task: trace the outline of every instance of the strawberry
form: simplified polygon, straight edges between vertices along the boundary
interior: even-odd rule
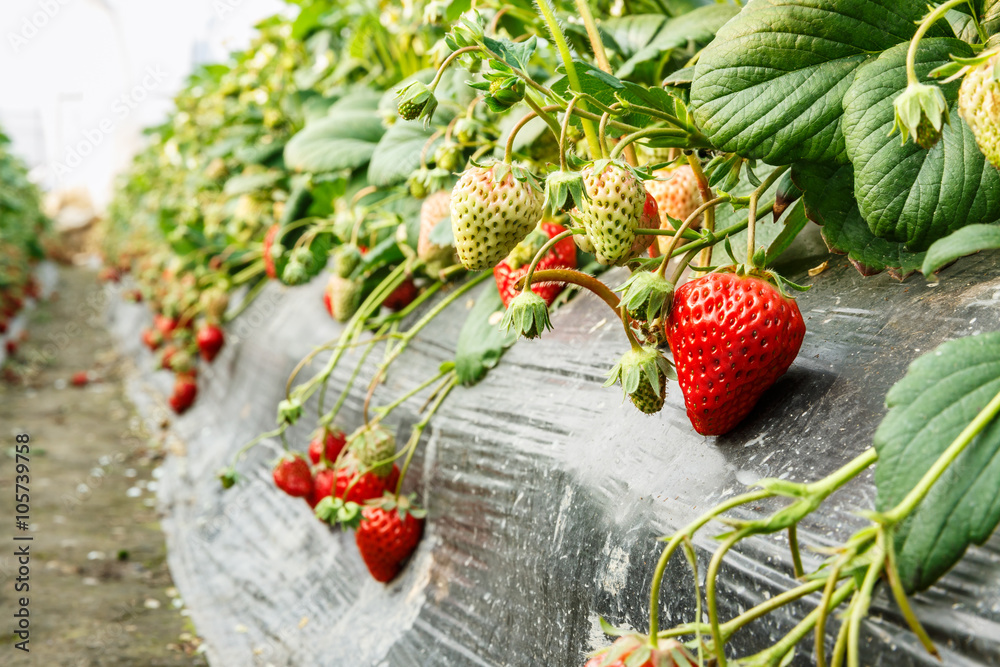
[[[98,275],[98,280],[101,282],[111,282],[118,283],[121,279],[121,273],[117,268],[110,266],[105,266],[100,271]]]
[[[70,384],[75,387],[83,387],[87,385],[90,380],[88,371],[78,371],[71,376]]]
[[[698,181],[690,164],[685,164],[670,169],[664,169],[654,172],[654,176],[666,180],[649,180],[644,183],[648,193],[652,195],[657,203],[661,229],[672,229],[668,216],[684,222],[702,203]],[[658,236],[656,239],[661,252],[665,252],[670,242],[670,237]],[[700,214],[691,227],[696,228],[701,224],[702,217]]]
[[[361,519],[357,529],[355,539],[360,553],[372,577],[377,581],[387,583],[397,576],[405,562],[415,550],[422,536],[424,520],[424,512],[411,508],[406,498],[400,498],[397,503],[391,498],[385,498],[379,503],[363,507]]]
[[[357,311],[359,305],[363,283],[359,280],[344,278],[334,273],[329,280],[324,301],[332,317],[339,322],[347,322]]]
[[[147,328],[143,330],[141,335],[142,341],[151,351],[155,351],[163,344],[163,336],[156,328]]]
[[[325,443],[325,457],[328,462],[332,462],[336,460],[344,446],[346,442],[346,437],[343,431],[335,428],[331,430],[325,429],[314,437],[309,444],[308,453],[310,460],[314,465],[318,465],[321,461],[324,450],[324,441]]]
[[[198,331],[196,338],[198,348],[201,356],[205,361],[212,362],[221,349],[224,343],[224,333],[217,325],[207,324]]]
[[[279,461],[273,471],[273,478],[277,487],[293,497],[308,497],[313,492],[314,486],[312,475],[308,463],[298,455],[287,455]]]
[[[329,289],[324,289],[323,295],[322,299],[323,299],[324,306],[330,316],[333,317],[333,308]]]
[[[18,348],[18,342],[15,340],[8,340],[5,344],[5,348],[8,355],[12,356],[16,355]]]
[[[412,278],[406,278],[397,288],[384,299],[382,305],[392,311],[397,312],[403,309],[411,303],[418,296],[419,292]]]
[[[612,645],[590,658],[584,667],[646,667],[692,667],[698,663],[696,659],[679,641],[672,639],[659,640],[656,648],[649,646],[646,636],[634,634],[628,634],[618,638]]]
[[[164,337],[169,338],[170,336],[178,326],[178,320],[174,318],[159,313],[154,315],[153,323],[156,330],[158,330]]]
[[[375,472],[371,471],[359,475],[357,461],[352,456],[343,467],[337,469],[335,492],[335,496],[347,502],[362,503],[370,499],[380,497],[385,491],[395,491],[399,477],[399,469],[394,463],[388,475],[384,477],[378,476]]]
[[[515,286],[520,279],[524,277],[534,256],[548,240],[565,231],[561,225],[549,222],[541,222],[539,227],[515,248],[508,256],[494,268],[494,276],[505,309],[520,291]],[[539,262],[536,271],[549,269],[564,268],[573,269],[577,268],[576,248],[572,237],[567,237],[554,245]],[[544,283],[532,285],[532,290],[544,300],[549,307],[565,287],[563,283]]]
[[[638,229],[653,229],[658,227],[659,221],[656,200],[647,193],[642,183],[626,164],[614,161],[601,160],[585,167],[581,171],[586,195],[578,204],[581,220],[598,263],[619,266],[643,253],[649,242],[647,237],[635,234]]]
[[[313,488],[307,500],[310,506],[315,509],[316,505],[325,498],[332,496],[336,482],[336,471],[328,468],[318,471],[313,479]]]
[[[519,169],[513,170],[507,165],[496,164],[489,167],[472,167],[465,171],[452,191],[450,212],[455,244],[461,263],[469,270],[482,270],[491,269],[506,257],[510,252],[536,225],[542,214],[542,200],[526,172]]]
[[[275,261],[272,252],[275,241],[280,230],[280,225],[275,224],[270,227],[266,233],[263,242],[262,255],[265,268],[266,274],[270,279],[277,279],[277,273]]]
[[[446,191],[439,191],[428,196],[421,205],[420,218],[420,227],[417,250],[419,259],[428,263],[435,261],[449,261],[454,255],[454,250],[452,246],[440,246],[433,243],[430,239],[431,233],[438,224],[450,217],[451,192]]]
[[[176,376],[175,384],[173,393],[169,399],[170,406],[177,415],[182,414],[191,407],[197,395],[197,388],[196,379],[192,374],[182,373]]]
[[[786,297],[771,283],[754,276],[741,276],[731,273],[713,273],[684,284],[675,293],[667,327],[667,337],[674,359],[689,418],[696,431],[703,435],[721,435],[729,431],[748,415],[760,397],[788,368],[796,356],[803,341],[805,326],[796,302]]]
[[[971,70],[964,76],[959,92],[958,101],[959,114],[971,130],[981,151],[995,167],[1000,168],[1000,83],[993,78],[995,68],[1000,61],[996,55]]]

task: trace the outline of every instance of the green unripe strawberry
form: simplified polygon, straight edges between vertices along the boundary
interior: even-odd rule
[[[470,270],[482,270],[491,269],[505,258],[535,227],[542,214],[542,202],[539,193],[526,174],[516,173],[509,165],[496,164],[488,167],[472,167],[465,171],[451,193],[451,219],[456,249],[463,265]]]
[[[372,472],[380,477],[384,477],[390,473],[393,465],[392,459],[396,452],[396,444],[394,435],[388,430],[378,424],[370,426],[361,426],[349,439],[351,451],[355,453],[360,463],[366,468],[370,468]]]
[[[331,315],[339,322],[346,322],[356,313],[360,303],[361,291],[363,284],[361,280],[354,280],[334,274],[331,277],[327,286],[326,294]]]
[[[1000,58],[995,56],[988,61],[969,71],[965,76],[960,87],[958,101],[959,114],[971,129],[980,149],[986,157],[995,167],[1000,168],[1000,82],[996,77],[1000,63]]]

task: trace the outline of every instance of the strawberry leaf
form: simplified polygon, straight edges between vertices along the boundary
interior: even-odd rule
[[[495,281],[491,281],[480,293],[463,326],[458,338],[455,359],[457,377],[462,384],[467,386],[475,384],[484,378],[489,369],[495,367],[505,350],[517,340],[517,333],[503,331],[497,326],[504,310],[504,306],[499,294]],[[497,313],[501,314],[494,322],[494,318]]]
[[[284,159],[288,167],[297,171],[320,173],[361,167],[371,159],[384,132],[380,119],[369,110],[344,110],[310,123],[290,140],[285,148]]]
[[[902,44],[887,51],[860,69],[844,100],[843,122],[847,153],[855,169],[854,190],[860,212],[875,236],[906,244],[909,250],[924,250],[933,242],[966,225],[1000,221],[1000,172],[991,166],[977,146],[974,136],[957,112],[958,81],[940,87],[951,110],[951,122],[943,127],[940,142],[928,151],[912,142],[901,145],[898,136],[888,136],[895,120],[894,99],[907,88],[906,63],[907,44]],[[917,75],[922,78],[933,68],[948,61],[950,54],[972,55],[972,48],[955,39],[925,39],[921,43],[916,62]]]
[[[926,0],[841,0],[835,3],[810,0],[785,0],[781,2],[749,2],[738,15],[719,30],[716,39],[701,52],[691,90],[691,104],[702,131],[717,148],[778,165],[804,160],[844,163],[847,159],[841,121],[844,95],[853,82],[856,70],[874,54],[909,40],[927,9]],[[950,34],[950,29],[938,22],[929,34]]]
[[[1000,226],[992,225],[971,225],[961,229],[946,237],[937,241],[928,249],[921,272],[929,276],[955,260],[985,250],[991,250],[1000,249]]]
[[[890,390],[885,401],[890,409],[875,435],[874,444],[879,456],[875,476],[878,511],[886,511],[898,505],[950,444],[1000,390],[1000,331],[949,341],[912,363],[905,377]],[[957,562],[971,544],[983,544],[1000,521],[1000,497],[997,493],[997,481],[1000,477],[1000,420],[994,420],[976,437],[943,474],[914,512],[895,529],[894,538],[900,576],[907,593],[928,588]]]

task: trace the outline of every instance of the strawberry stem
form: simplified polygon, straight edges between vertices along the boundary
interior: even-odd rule
[[[702,212],[720,203],[731,200],[731,198],[728,194],[724,194],[716,198],[706,201],[692,212],[675,232],[671,241],[663,254],[664,258],[660,266],[658,271],[661,276],[665,276],[666,266],[670,258],[674,255],[680,240]],[[704,246],[698,246],[699,249]]]
[[[758,203],[760,196],[766,192],[783,173],[789,169],[790,165],[785,165],[776,168],[772,172],[754,191],[750,196],[748,219],[748,243],[747,258],[746,262],[747,266],[753,266],[753,257],[756,251],[755,242],[755,228],[756,224]]]
[[[450,54],[442,63],[438,69],[434,78],[428,86],[428,89],[433,93],[435,90],[448,66],[457,58],[462,55],[474,51],[478,51],[483,48],[478,45],[473,45],[460,48]]]
[[[568,171],[566,156],[566,144],[568,136],[568,129],[574,108],[580,96],[574,96],[567,105],[562,122],[559,140],[559,148],[560,170],[564,172]]]
[[[552,36],[565,68],[570,89],[577,92],[583,91],[568,43],[558,24],[551,2],[547,0],[536,0],[540,12]],[[595,159],[600,153],[600,147],[595,129],[592,123],[584,119],[582,124],[591,154]]]
[[[553,132],[558,140],[560,137],[560,129],[558,125],[547,112],[554,111],[561,109],[560,105],[552,105],[542,108],[531,102],[529,97],[525,96],[525,100],[532,109],[519,120],[512,129],[507,139],[505,147],[505,151],[503,160],[505,164],[511,164],[513,151],[513,143],[516,136],[523,127],[531,120],[537,116],[541,117],[549,124],[550,128],[554,127]]]
[[[575,270],[565,269],[549,269],[535,272],[531,277],[531,284],[543,282],[560,282],[573,284],[591,291],[599,297],[620,317],[619,311],[620,299],[603,283],[592,276]],[[526,281],[522,279],[518,281],[517,286],[523,285]]]
[[[455,371],[451,371],[451,377],[440,392],[430,409],[421,421],[413,427],[410,438],[404,449],[406,457],[401,469],[395,492],[397,500],[417,446],[424,431],[429,424],[431,419],[450,392],[458,383],[458,378]]]
[[[576,0],[575,4],[578,12],[583,20],[594,56],[599,68],[606,73],[611,74],[612,70],[597,26],[592,13],[589,7],[587,0]]]
[[[571,228],[552,237],[538,250],[532,260],[525,275],[524,286],[524,291],[531,291],[531,278],[538,264],[556,244],[566,238],[579,234],[584,234],[585,230],[582,228]]]
[[[688,163],[696,177],[702,201],[711,201],[715,196],[705,173],[701,166],[701,162],[696,153],[692,151],[686,155]],[[715,229],[716,215],[715,207],[711,206],[705,210],[702,228],[709,233],[714,233]],[[709,245],[703,251],[698,264],[703,267],[711,266],[714,246]]]
[[[915,70],[915,62],[916,54],[919,43],[931,26],[944,16],[951,9],[959,5],[968,3],[972,9],[972,16],[976,15],[975,6],[968,0],[949,0],[933,10],[922,20],[910,41],[906,59],[907,84],[912,85],[920,82]]]

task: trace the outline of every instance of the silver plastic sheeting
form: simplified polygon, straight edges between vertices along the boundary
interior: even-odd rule
[[[788,374],[762,398],[754,417],[726,437],[705,439],[691,430],[675,383],[660,415],[640,415],[615,388],[602,389],[604,375],[628,345],[613,315],[598,299],[583,295],[553,315],[554,330],[539,340],[518,343],[479,386],[454,390],[428,428],[406,484],[430,510],[423,542],[402,575],[387,587],[370,579],[351,536],[317,522],[307,505],[276,490],[269,477],[277,443],[259,447],[240,465],[243,482],[223,492],[215,475],[247,441],[272,427],[289,372],[315,346],[340,333],[321,305],[321,281],[296,289],[270,285],[256,305],[230,327],[228,343],[210,370],[201,374],[197,405],[172,425],[182,443],[167,461],[160,493],[171,571],[214,665],[364,666],[583,665],[585,653],[607,643],[597,618],[645,631],[650,583],[663,543],[657,541],[763,476],[810,482],[831,472],[868,447],[884,412],[884,396],[914,358],[951,338],[1000,329],[1000,272],[994,254],[968,259],[945,271],[940,285],[929,285],[918,275],[901,284],[886,275],[862,279],[843,257],[810,282],[816,288],[797,297],[809,330],[800,354]],[[1000,538],[995,535],[984,548],[974,548],[936,587],[916,597],[915,607],[949,666],[1000,665]],[[785,536],[746,540],[727,556],[720,578],[721,617],[727,619],[795,585]],[[373,404],[385,404],[437,373],[440,362],[451,359],[469,303],[459,302],[432,323],[393,367]],[[882,589],[863,631],[865,666],[936,665],[904,626],[894,604]],[[869,472],[839,491],[799,527],[802,545],[834,546],[865,524],[853,511],[873,508],[875,492]],[[793,627],[819,600],[814,595],[742,630],[732,638],[730,656],[761,650]],[[111,310],[112,327],[145,372],[135,386],[171,387],[169,374],[149,372],[153,361],[137,342],[148,316],[142,307],[120,303]],[[694,595],[690,567],[679,553],[668,567],[661,602],[664,627],[694,619]],[[375,352],[337,420],[348,433],[360,424],[366,381],[381,354]],[[404,443],[424,395],[396,410],[388,421]],[[361,353],[344,359],[330,384],[326,404],[332,406]],[[702,584],[712,550],[717,523],[696,540]],[[288,442],[304,451],[316,412],[315,402]],[[779,505],[760,502],[734,515],[760,519]],[[812,664],[810,634],[793,664]],[[821,559],[804,549],[807,569]]]

